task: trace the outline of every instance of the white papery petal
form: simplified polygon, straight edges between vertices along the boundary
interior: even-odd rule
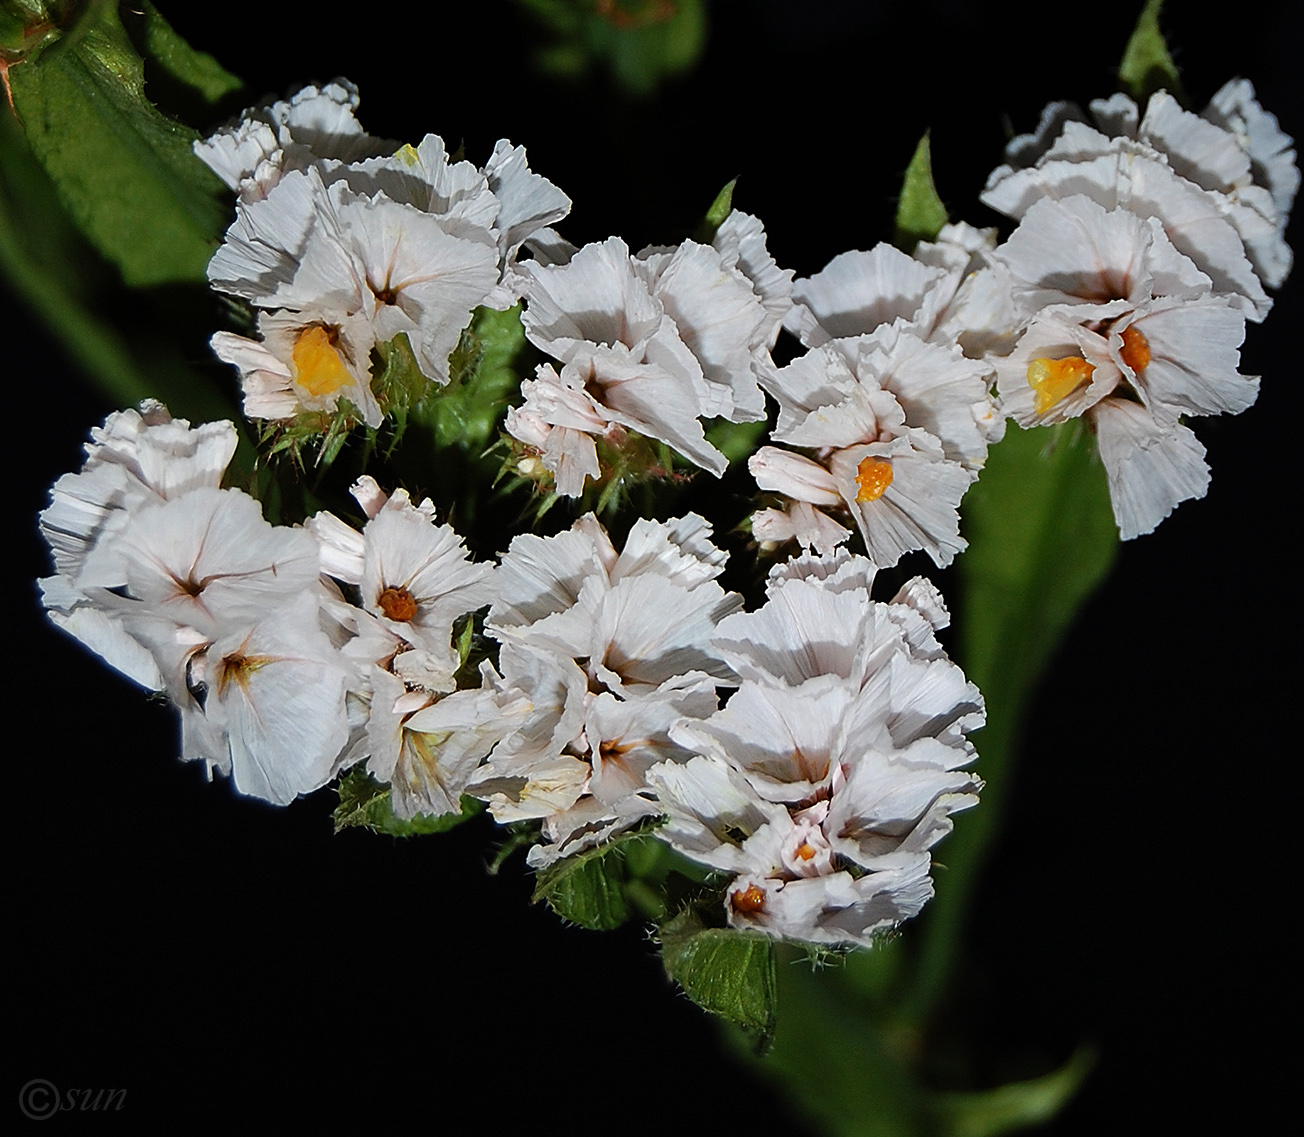
[[[1096,405],[1091,413],[1096,430],[1100,454],[1109,482],[1111,502],[1122,540],[1126,540],[1151,532],[1181,501],[1205,496],[1210,479],[1204,448],[1189,429],[1179,424],[1161,425],[1139,404],[1119,399],[1107,399]]]
[[[334,762],[349,735],[344,696],[346,672],[325,635],[317,628],[315,602],[308,597],[255,625],[251,630],[219,640],[210,650],[213,666],[205,717],[225,731],[230,749],[232,776],[238,791],[282,805],[325,784],[334,773]]]
[[[562,219],[570,212],[572,201],[551,182],[529,170],[525,148],[503,139],[497,142],[492,155],[485,167],[489,185],[500,202],[497,224],[501,251],[505,260],[512,260],[521,244],[539,231]]]
[[[304,530],[275,527],[264,521],[259,503],[238,490],[198,489],[173,501],[147,505],[138,510],[111,542],[98,544],[87,557],[76,587],[122,588],[151,613],[219,635],[231,623],[258,620],[291,597],[308,589],[319,575],[319,555],[316,540]]]

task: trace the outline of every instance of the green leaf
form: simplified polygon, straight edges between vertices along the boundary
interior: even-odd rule
[[[231,219],[226,188],[191,151],[197,133],[161,115],[144,96],[144,67],[111,4],[93,4],[65,36],[9,68],[15,107],[24,125],[29,145],[49,175],[66,210],[93,245],[120,269],[125,283],[136,286],[205,281],[205,269],[215,244]]]
[[[193,92],[209,106],[219,103],[224,97],[242,89],[242,81],[226,70],[213,56],[193,48],[173,29],[150,0],[143,0],[138,16],[142,24],[142,51],[147,62],[152,63],[173,82]]]
[[[157,395],[135,360],[127,343],[110,322],[97,316],[85,301],[87,247],[53,196],[53,189],[44,171],[31,155],[12,116],[0,109],[0,267],[17,293],[41,316],[80,365],[98,379],[103,389],[122,406],[132,406],[144,398]]]
[[[896,211],[894,244],[909,253],[919,241],[933,241],[940,230],[948,221],[947,211],[936,191],[931,168],[930,135],[927,131],[921,138],[906,169]]]
[[[930,1104],[937,1123],[937,1132],[945,1137],[992,1137],[1021,1130],[1051,1120],[1075,1094],[1094,1064],[1096,1055],[1088,1048],[1078,1048],[1063,1067],[1039,1078],[1012,1083],[983,1092],[938,1094],[933,1096]]]
[[[937,893],[921,918],[922,948],[912,999],[913,1014],[920,1020],[942,994],[956,960],[963,923],[981,860],[1000,822],[1022,715],[1035,680],[1076,614],[1110,571],[1119,543],[1104,474],[1093,439],[1077,420],[1055,427],[1020,430],[1011,423],[963,504],[963,529],[970,547],[956,562],[959,578],[957,631],[960,662],[987,702],[987,725],[971,737],[979,755],[975,768],[985,780],[981,806],[965,816],[939,851],[949,870],[936,876]]]
[[[1147,0],[1125,48],[1119,70],[1119,84],[1137,103],[1143,103],[1157,90],[1166,89],[1182,102],[1186,101],[1178,71],[1159,26],[1159,14],[1164,0]]]
[[[659,935],[666,972],[695,1004],[741,1028],[752,1041],[758,1054],[767,1050],[775,1033],[777,994],[776,954],[774,940],[763,933],[704,927],[691,908],[661,926]]]
[[[563,919],[587,928],[598,930],[615,928],[628,921],[635,914],[625,891],[627,876],[624,861],[627,844],[644,840],[643,830],[620,835],[595,848],[565,858],[539,872],[532,899],[536,902],[545,901]]]
[[[363,770],[355,768],[340,779],[337,787],[339,803],[333,813],[336,834],[345,828],[360,827],[397,837],[425,835],[447,831],[483,811],[483,802],[463,795],[461,812],[438,815],[419,814],[410,819],[400,819],[392,811],[389,786],[379,783]]]
[[[889,1017],[877,1001],[866,999],[856,985],[842,982],[845,974],[834,966],[817,972],[789,958],[794,952],[788,944],[781,947],[778,981],[782,1011],[770,1051],[752,1068],[778,1086],[817,1132],[832,1137],[923,1137],[929,1130],[925,1123],[916,1068],[920,1046],[919,1032]],[[852,951],[846,964],[868,963],[871,968],[889,943],[866,950]]]
[[[194,349],[158,331],[177,327],[177,310],[168,304],[177,297],[151,294],[124,307],[119,274],[87,242],[61,205],[49,176],[32,153],[14,116],[0,108],[0,269],[14,293],[49,330],[56,341],[114,406],[134,406],[147,397],[163,400],[174,414],[196,421],[229,418],[240,421],[234,405],[223,393],[224,368],[214,360],[206,367],[195,362]],[[238,465],[248,465],[248,447],[243,443]]]

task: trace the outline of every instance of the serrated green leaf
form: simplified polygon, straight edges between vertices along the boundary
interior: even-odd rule
[[[943,1137],[997,1137],[1043,1123],[1055,1117],[1076,1092],[1094,1064],[1096,1055],[1088,1048],[1078,1048],[1063,1067],[1039,1078],[1012,1083],[982,1092],[936,1094],[929,1103],[937,1125],[936,1131]]]
[[[777,1011],[777,976],[774,940],[762,933],[723,928],[706,928],[690,909],[661,926],[660,933],[663,963],[668,974],[695,1004],[741,1028],[752,1040],[758,1053],[766,1051],[774,1035]]]
[[[1182,102],[1185,98],[1177,68],[1159,26],[1159,16],[1163,0],[1147,0],[1125,48],[1119,69],[1119,81],[1124,90],[1139,103],[1143,103],[1157,90],[1166,89]]]
[[[205,280],[205,269],[216,242],[230,221],[227,190],[191,151],[198,134],[159,113],[145,97],[143,62],[133,47],[112,4],[90,5],[66,36],[9,68],[9,78],[15,107],[24,125],[29,146],[49,175],[66,210],[93,245],[119,268],[126,284],[140,286]]]
[[[342,776],[337,786],[339,803],[333,813],[335,832],[352,827],[360,827],[397,837],[407,837],[445,832],[483,811],[483,803],[466,795],[461,799],[461,812],[441,815],[419,814],[410,819],[401,819],[394,815],[390,800],[390,787],[378,782],[363,770],[355,769]]]
[[[641,833],[629,833],[620,835],[597,847],[565,858],[540,872],[532,898],[535,902],[544,901],[563,919],[586,928],[602,930],[618,927],[632,918],[633,910],[625,893],[626,872],[624,863],[625,847],[629,842],[643,840]]]
[[[906,169],[896,211],[894,243],[906,252],[911,252],[919,241],[932,241],[948,220],[947,211],[936,191],[933,179],[931,165],[930,134],[926,131],[920,140]]]

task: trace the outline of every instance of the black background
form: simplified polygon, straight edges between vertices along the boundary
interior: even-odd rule
[[[331,836],[329,792],[279,810],[242,798],[175,760],[175,718],[44,624],[31,581],[49,570],[33,521],[55,476],[80,465],[80,442],[112,406],[86,389],[51,338],[11,304],[3,316],[10,469],[12,631],[6,657],[10,944],[11,1096],[28,1080],[128,1090],[123,1123],[154,1117],[193,1127],[296,1120],[490,1132],[709,1132],[724,1126],[814,1131],[729,1059],[707,1019],[668,988],[642,932],[585,933],[528,904],[530,881],[517,860],[495,879],[482,868],[495,838],[490,824],[407,844],[356,832]],[[1046,1132],[1256,1132],[1292,1101],[1296,956],[1289,914],[1297,905],[1296,794],[1300,756],[1295,655],[1300,420],[1297,274],[1263,326],[1249,326],[1241,370],[1265,376],[1259,402],[1240,418],[1199,420],[1214,478],[1206,500],[1184,504],[1151,536],[1128,544],[1043,680],[1002,839],[982,890],[955,1009],[981,1052],[1047,1071],[1086,1040],[1101,1058],[1083,1091]],[[321,4],[160,5],[184,36],[246,78],[254,98],[346,74],[362,88],[361,120],[373,133],[414,140],[432,130],[483,163],[500,135],[528,146],[532,168],[554,179],[575,201],[565,232],[578,243],[620,233],[633,248],[681,239],[724,181],[739,175],[735,204],[763,218],[778,262],[808,276],[839,252],[887,238],[898,178],[921,131],[931,126],[936,180],[954,218],[997,223],[975,200],[1004,140],[1002,116],[1026,131],[1046,100],[1107,95],[1136,5],[718,3],[703,64],[652,102],[631,102],[600,79],[572,88],[536,76],[527,56],[539,33],[510,5],[488,1],[472,6],[390,4],[329,15]],[[1212,20],[1178,4],[1164,23],[1197,104],[1233,75],[1246,75],[1292,135],[1304,130],[1285,4],[1245,3]]]

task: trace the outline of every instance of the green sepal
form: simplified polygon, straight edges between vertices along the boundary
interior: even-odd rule
[[[1124,50],[1118,73],[1121,88],[1141,105],[1159,89],[1166,89],[1181,102],[1186,101],[1178,70],[1159,26],[1159,16],[1163,0],[1147,0]]]
[[[360,413],[349,400],[341,398],[333,411],[303,411],[292,419],[267,423],[260,432],[259,450],[268,460],[285,454],[301,473],[310,466],[325,471],[334,463],[351,433],[362,421]]]
[[[735,177],[723,186],[707,210],[700,225],[693,235],[693,239],[702,244],[711,244],[719,228],[732,210],[732,198],[737,181]]]
[[[635,915],[635,906],[643,910],[645,898],[640,894],[633,904],[627,890],[630,875],[625,862],[627,853],[642,842],[656,839],[649,836],[649,827],[645,826],[620,834],[596,847],[564,858],[539,872],[532,898],[534,902],[545,901],[561,919],[590,929],[603,930],[619,927]]]
[[[483,683],[479,667],[487,659],[496,665],[498,658],[498,643],[483,633],[484,618],[488,611],[487,607],[480,610],[462,615],[454,623],[450,644],[457,653],[459,663],[454,677],[457,690],[479,689]]]
[[[905,172],[896,213],[893,243],[904,251],[911,252],[920,241],[933,241],[948,220],[947,211],[938,194],[933,179],[931,164],[930,134],[927,130],[918,143]]]
[[[660,926],[659,933],[663,964],[668,975],[682,988],[689,999],[700,1007],[736,1025],[748,1035],[758,1055],[768,1050],[777,1024],[777,973],[775,941],[763,933],[705,926],[691,907]]]
[[[479,800],[465,795],[461,798],[461,812],[438,815],[419,814],[410,819],[400,819],[392,811],[389,786],[378,782],[362,769],[354,769],[345,774],[337,785],[339,803],[333,813],[335,832],[352,827],[360,827],[397,837],[425,835],[448,831],[481,812],[485,806]]]
[[[180,282],[204,283],[206,266],[218,239],[231,220],[227,187],[192,153],[197,133],[162,114],[146,99],[144,65],[118,17],[116,3],[88,4],[65,34],[8,69],[14,106],[25,128],[28,144],[53,181],[60,201],[89,241],[120,270],[126,284],[137,287]]]

